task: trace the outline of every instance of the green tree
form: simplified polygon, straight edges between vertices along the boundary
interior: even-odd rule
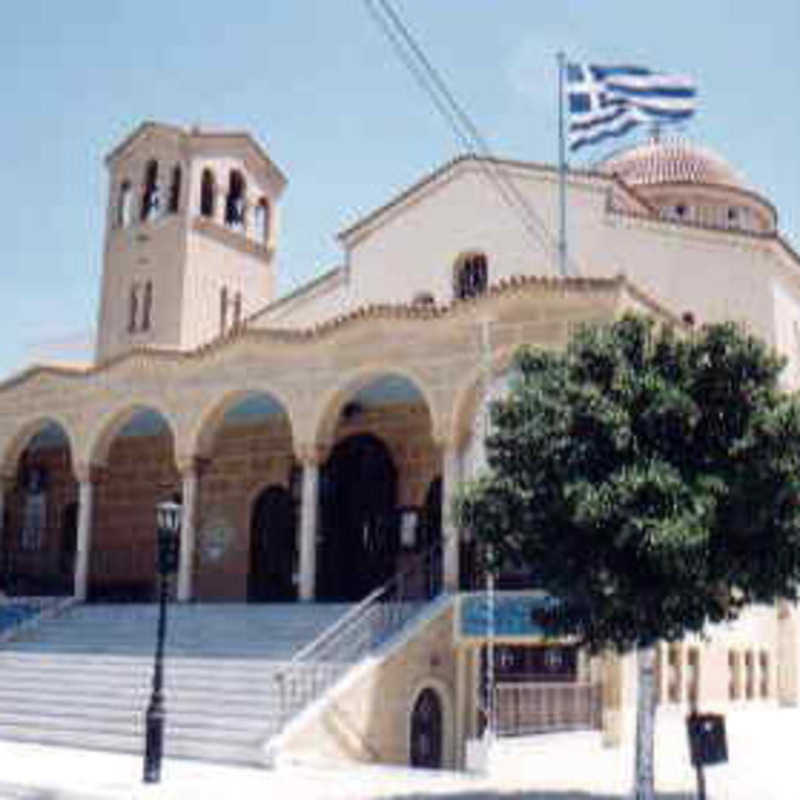
[[[594,653],[611,647],[619,652],[638,651],[639,683],[635,797],[653,797],[654,643],[702,631],[707,624],[735,618],[746,605],[796,597],[800,567],[800,405],[777,385],[784,360],[733,324],[712,325],[681,335],[641,317],[627,316],[612,324],[578,330],[563,353],[524,348],[517,354],[510,393],[491,407],[492,428],[487,440],[488,472],[463,489],[456,503],[456,517],[485,543],[496,565],[509,560],[529,564],[542,587],[560,601],[549,632],[574,635]]]

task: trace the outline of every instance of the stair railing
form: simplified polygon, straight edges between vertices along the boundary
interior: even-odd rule
[[[281,712],[281,727],[323,693],[352,665],[379,647],[406,625],[430,601],[442,592],[442,546],[437,542],[427,550],[417,555],[413,563],[373,591],[315,639],[299,651],[275,677],[279,685]]]

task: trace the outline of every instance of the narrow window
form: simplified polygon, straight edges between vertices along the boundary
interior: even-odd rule
[[[241,173],[237,170],[231,170],[229,178],[229,190],[226,198],[225,217],[225,223],[232,227],[240,227],[244,225],[245,209],[245,182]]]
[[[227,287],[222,287],[220,291],[220,334],[224,334],[227,326],[228,300],[228,292]]]
[[[255,208],[255,235],[265,245],[269,243],[270,231],[270,210],[268,200],[262,196],[259,200]]]
[[[145,177],[140,216],[142,221],[155,218],[159,215],[161,208],[161,202],[160,191],[158,183],[158,163],[154,160],[150,160],[145,169]]]
[[[213,172],[209,169],[204,169],[201,180],[201,195],[200,212],[202,216],[210,218],[214,217],[215,195],[215,181]]]
[[[127,228],[131,221],[131,205],[132,191],[131,182],[126,179],[121,183],[117,202],[116,217],[116,227],[121,228]]]
[[[676,703],[681,701],[682,666],[681,661],[681,651],[678,645],[670,647],[668,652],[669,674],[668,697],[670,702]]]
[[[242,312],[242,297],[241,292],[236,292],[234,299],[234,316],[233,325],[237,328],[241,325]]]
[[[754,699],[755,693],[755,661],[753,651],[747,651],[745,654],[745,696],[748,701]]]
[[[728,654],[729,674],[729,700],[736,700],[740,698],[740,662],[739,653],[731,649]]]
[[[759,657],[761,674],[760,679],[760,692],[761,698],[765,699],[769,697],[769,655],[766,650],[762,650]]]
[[[700,652],[698,648],[693,647],[688,650],[687,657],[687,699],[692,704],[697,704],[699,697],[700,673]]]
[[[662,685],[663,677],[663,647],[659,645],[655,645],[655,652],[654,678],[655,700],[655,704],[659,705],[664,702]]]
[[[144,290],[143,305],[141,330],[145,331],[150,329],[151,323],[152,299],[152,281],[148,280],[145,285]]]
[[[454,279],[454,292],[456,299],[466,299],[478,296],[486,291],[488,280],[488,269],[486,256],[480,253],[469,255],[460,260],[456,268]]]
[[[169,202],[169,213],[173,214],[177,214],[179,210],[180,202],[181,181],[182,175],[180,165],[175,165],[172,171]]]
[[[138,312],[138,301],[139,285],[134,283],[131,288],[129,296],[128,332],[132,333],[136,332]]]

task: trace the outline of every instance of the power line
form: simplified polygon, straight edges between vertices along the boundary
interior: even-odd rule
[[[368,11],[387,37],[398,56],[409,70],[417,83],[429,97],[463,147],[481,157],[476,163],[503,200],[517,215],[526,231],[536,244],[544,247],[545,251],[558,258],[558,241],[514,181],[507,173],[501,169],[487,142],[465,110],[456,99],[443,78],[430,61],[398,13],[387,0],[377,0],[377,7],[374,0],[363,0]],[[568,271],[577,274],[574,263],[570,262]]]

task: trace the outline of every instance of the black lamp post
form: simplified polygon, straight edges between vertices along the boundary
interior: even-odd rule
[[[166,610],[169,587],[169,578],[177,571],[182,507],[174,499],[157,504],[158,568],[160,580],[159,618],[151,698],[146,713],[146,735],[143,782],[148,783],[158,783],[160,778],[163,744],[163,733],[165,714],[163,699],[163,656],[166,627]]]

